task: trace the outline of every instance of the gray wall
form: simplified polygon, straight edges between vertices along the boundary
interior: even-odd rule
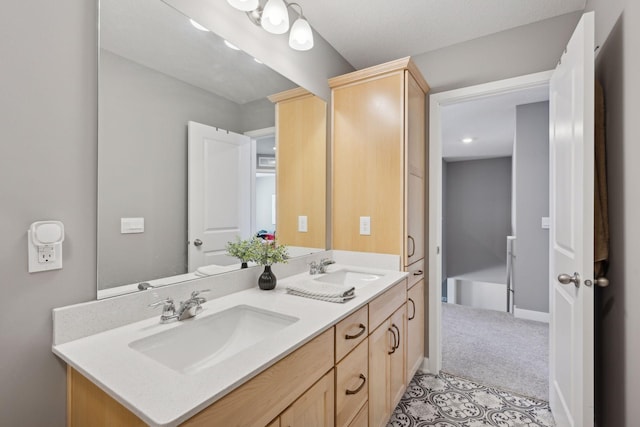
[[[190,120],[240,133],[253,129],[254,120],[246,120],[243,116],[243,106],[104,50],[100,50],[99,162],[98,175],[98,282],[101,289],[152,279],[186,273],[187,251],[187,122]],[[120,234],[120,217],[145,217],[145,232],[140,234]],[[268,127],[275,124],[274,105],[267,100],[270,108],[257,111],[249,116]]]
[[[0,57],[2,61],[0,84],[0,218],[0,286],[5,303],[0,313],[0,341],[3,345],[0,361],[0,426],[65,426],[66,394],[65,365],[51,353],[51,308],[92,300],[96,297],[97,127],[97,2],[81,0],[63,0],[55,2],[34,0],[21,2],[2,2],[0,8]],[[28,274],[26,230],[31,222],[42,219],[59,219],[65,223],[64,268],[58,271]],[[339,74],[351,70],[334,51],[324,49],[304,54]],[[327,81],[317,75],[304,77],[319,86]],[[269,46],[257,46],[264,58],[269,54]],[[288,77],[296,82],[301,77],[290,73]],[[235,30],[240,34],[245,30],[239,25]],[[223,12],[219,19],[224,22],[227,18]],[[228,14],[235,14],[231,7]]]
[[[549,229],[541,229],[541,218],[549,216],[549,111],[548,102],[516,106],[516,131],[514,157],[516,205],[515,214],[517,227],[516,256],[514,263],[514,304],[521,309],[543,312],[549,312]]]
[[[414,60],[430,85],[433,93],[552,69],[553,70],[582,13],[576,12],[501,32],[419,55],[414,56]]]
[[[446,270],[449,278],[501,264],[506,266],[506,236],[510,234],[511,208],[511,157],[491,159],[451,162],[447,163],[444,193],[444,203],[447,220],[443,226],[446,230]]]
[[[640,54],[638,47],[640,36],[640,3],[636,0],[588,0],[587,10],[595,10],[596,28],[596,45],[601,46],[596,61],[596,78],[603,84],[606,102],[608,186],[609,191],[610,239],[610,268],[608,274],[610,287],[597,290],[596,319],[597,336],[596,347],[596,410],[598,426],[630,426],[636,424],[640,418],[640,406],[637,401],[640,391],[640,333],[640,310],[636,307],[640,297],[640,289],[638,285],[640,252],[640,198],[638,188],[640,173],[637,162],[640,157],[640,80]]]
[[[4,303],[0,313],[0,426],[65,426],[65,365],[51,353],[52,308],[93,299],[96,294],[96,265],[97,65],[96,2],[81,0],[58,1],[2,2],[0,8],[0,57],[2,61],[0,84],[0,188],[0,286]],[[32,221],[55,218],[65,223],[63,270],[27,274],[27,228]]]

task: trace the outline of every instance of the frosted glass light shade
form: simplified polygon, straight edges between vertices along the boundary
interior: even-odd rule
[[[275,34],[283,34],[287,32],[289,28],[289,19],[287,7],[283,0],[269,0],[264,7],[261,19],[261,26],[268,32]]]
[[[259,4],[259,0],[227,0],[228,3],[233,7],[239,10],[247,12],[252,11],[258,8]]]
[[[297,50],[302,51],[310,50],[314,46],[313,35],[312,30],[308,22],[303,18],[298,18],[294,23],[291,28],[289,39],[289,46],[293,49]]]

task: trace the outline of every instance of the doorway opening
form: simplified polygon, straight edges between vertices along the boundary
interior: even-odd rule
[[[436,236],[430,249],[431,256],[436,255],[435,267],[430,273],[430,282],[438,285],[430,287],[430,369],[434,372],[443,371],[543,400],[548,400],[548,319],[549,307],[548,266],[549,255],[548,236],[549,189],[548,126],[549,72],[433,95],[430,100],[432,117],[430,165],[432,185],[430,193],[431,212],[438,220],[429,235]]]

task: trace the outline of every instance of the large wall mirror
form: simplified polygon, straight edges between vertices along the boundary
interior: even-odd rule
[[[138,291],[140,287],[158,286],[226,272],[240,268],[240,261],[227,255],[224,250],[225,242],[257,235],[274,234],[278,237],[276,178],[277,153],[276,148],[276,107],[268,96],[297,88],[295,84],[210,32],[160,0],[100,0],[98,191],[98,298]],[[296,247],[293,241],[289,255],[296,256],[324,249],[320,247]]]

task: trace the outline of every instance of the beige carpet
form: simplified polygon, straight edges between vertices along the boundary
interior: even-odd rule
[[[486,385],[497,387],[548,402],[548,324],[544,323],[514,318],[507,313],[477,309],[460,305],[443,303],[442,318],[443,371],[474,380]]]

